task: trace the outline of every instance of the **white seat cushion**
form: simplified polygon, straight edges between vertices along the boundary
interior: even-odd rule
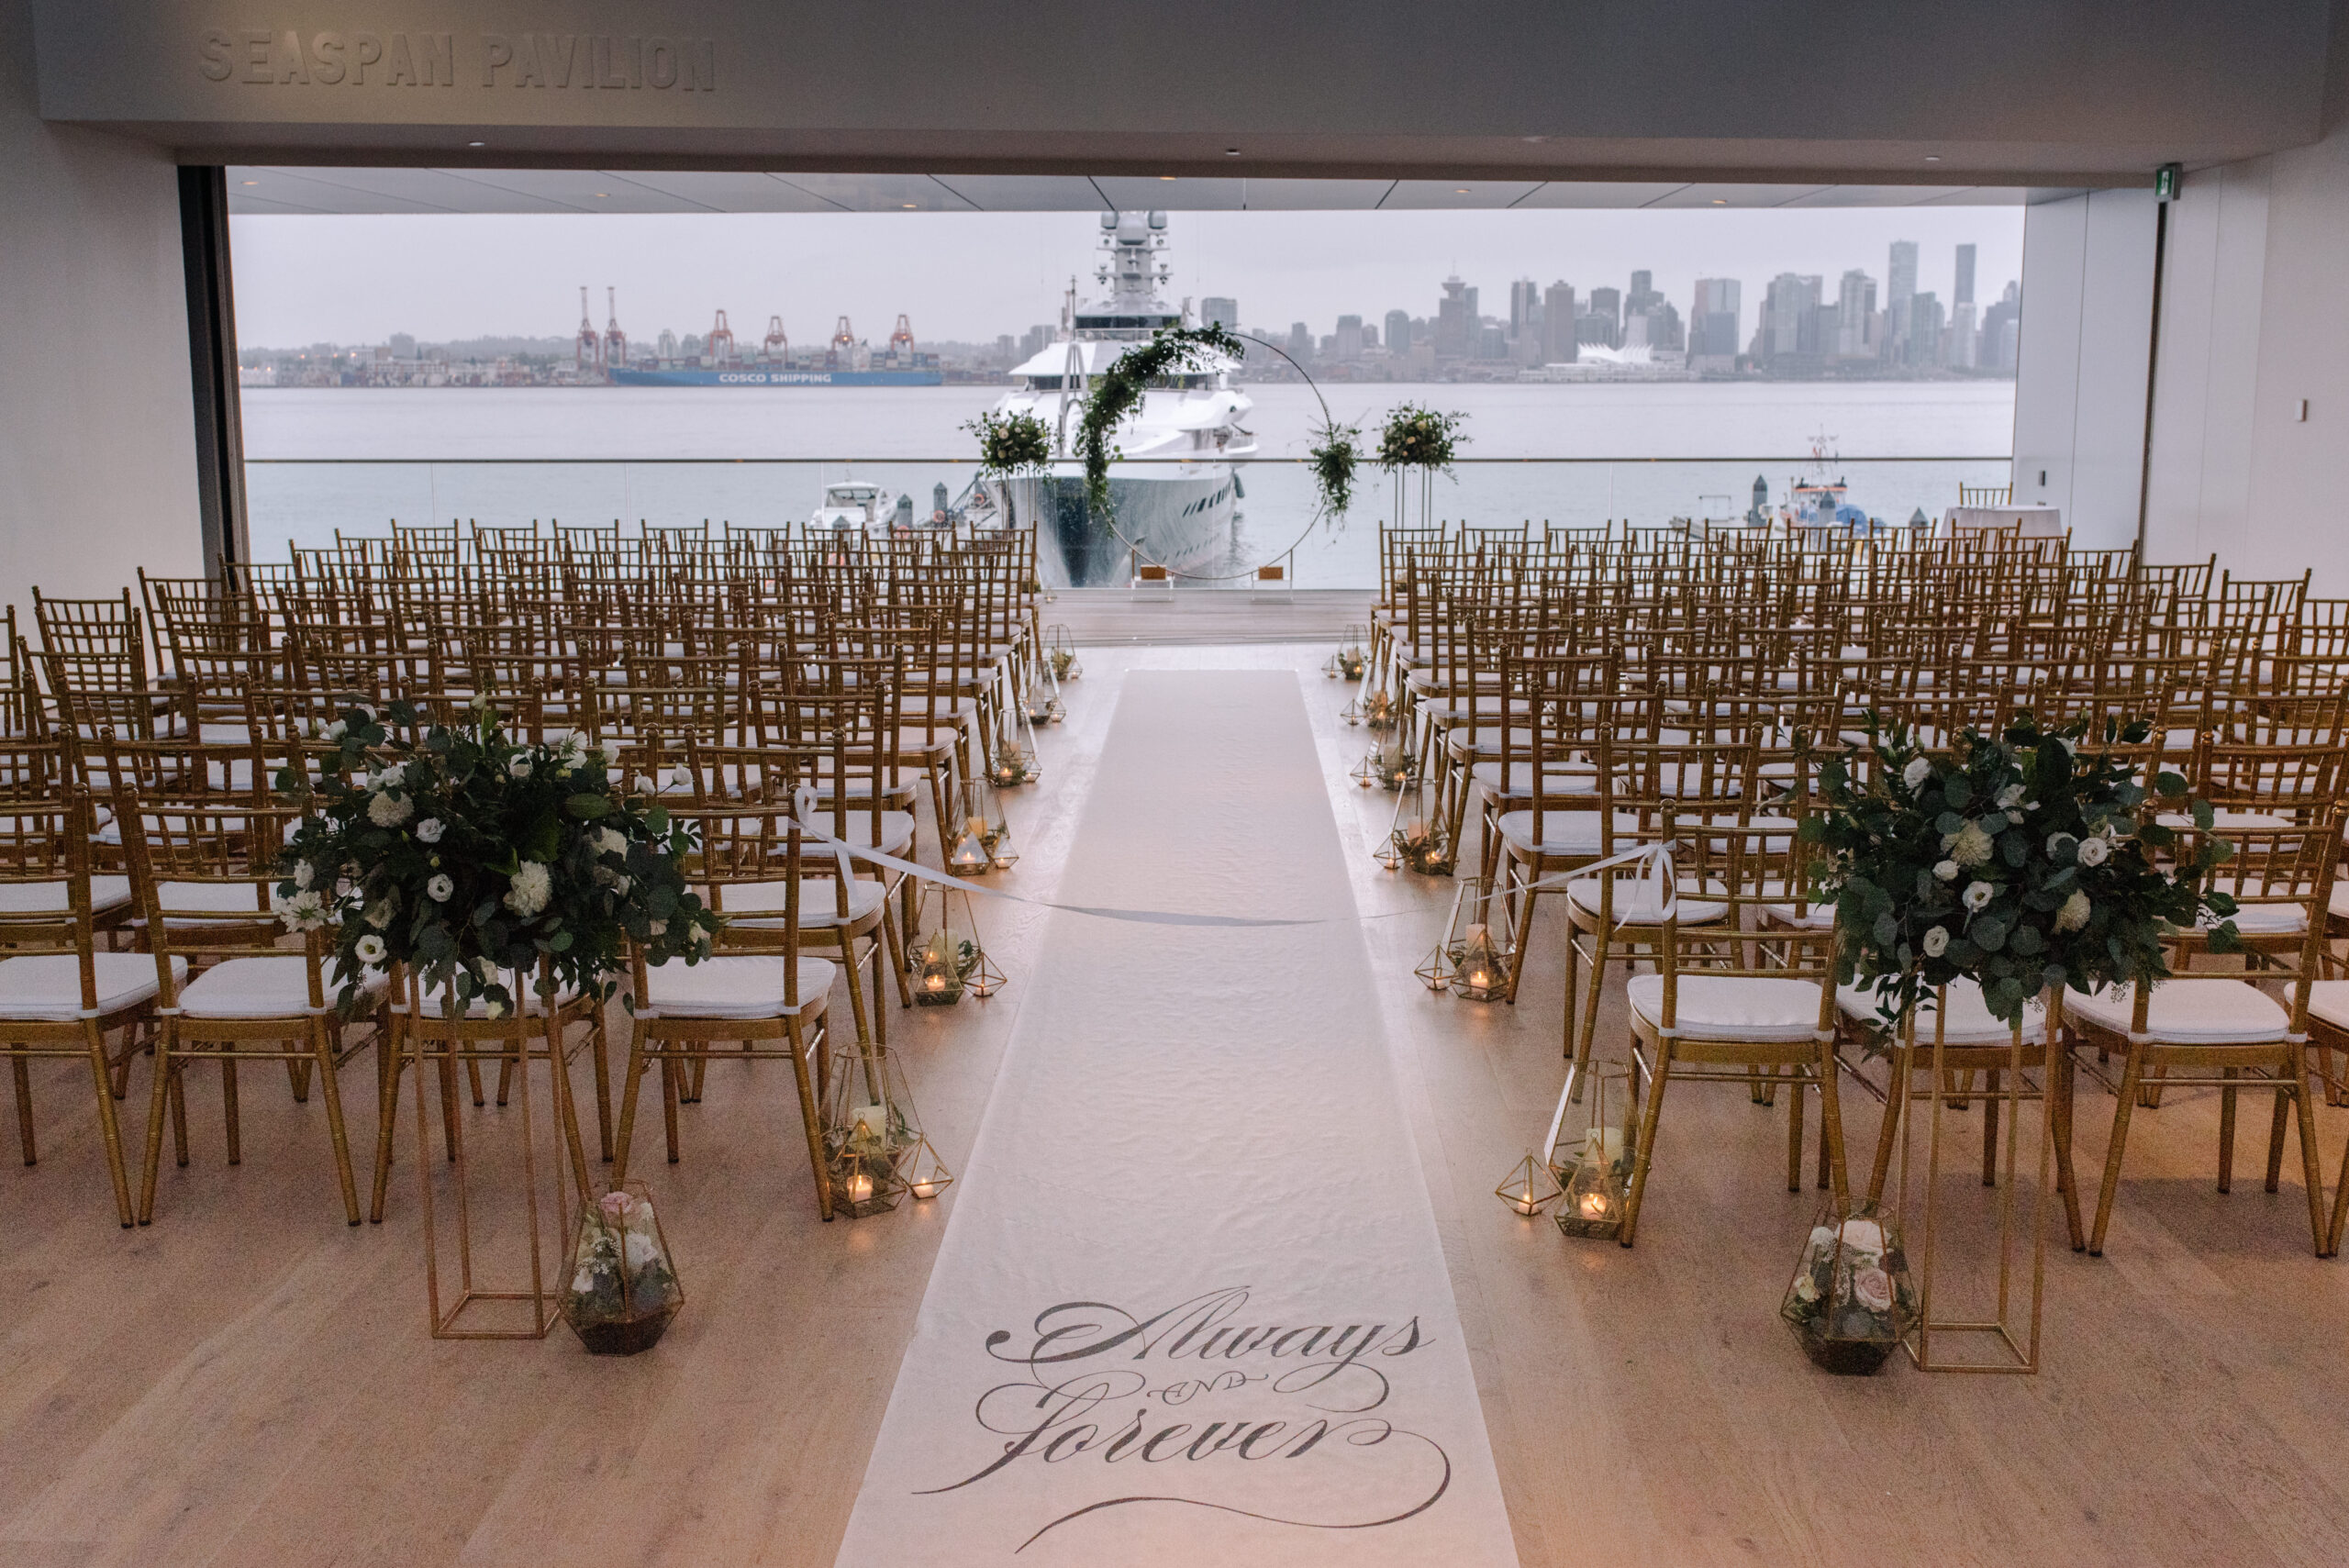
[[[2222,832],[2228,829],[2289,829],[2299,825],[2294,818],[2281,814],[2225,809],[2213,811],[2213,829]],[[2176,830],[2190,830],[2196,826],[2191,817],[2182,813],[2160,813],[2155,819],[2160,825]]]
[[[1471,770],[1472,780],[1488,795],[1497,795],[1503,799],[1530,799],[1533,779],[1533,764],[1530,759],[1509,763],[1508,788],[1500,788],[1501,763],[1497,761],[1475,762]],[[1597,792],[1597,778],[1593,770],[1553,764],[1545,771],[1547,793],[1552,795],[1588,795]]]
[[[257,902],[255,884],[245,882],[222,883],[166,882],[157,884],[157,898],[165,913],[166,928],[199,930],[216,922],[202,918],[206,916],[245,917],[264,920],[275,918],[263,895]]]
[[[2012,1040],[2011,1028],[1988,1012],[1977,982],[1966,977],[1952,981],[1946,990],[1946,1011],[1939,1021],[1943,1044],[1953,1047],[2008,1046]],[[1837,1004],[1844,1016],[1872,1029],[1883,1029],[1874,991],[1855,986],[1839,987]],[[2044,1006],[2037,997],[2026,1002],[2022,1033],[2026,1044],[2038,1044],[2044,1036]],[[1917,1043],[1920,1051],[1930,1050],[1937,1025],[1928,994],[1916,1017]]]
[[[658,1017],[739,1019],[779,1018],[796,1011],[785,1003],[785,960],[780,956],[717,956],[688,965],[679,960],[648,970],[648,996],[640,1003],[640,1012]],[[798,1015],[808,1016],[823,1011],[837,966],[820,958],[798,958]]]
[[[2281,1041],[2291,1021],[2285,1009],[2265,993],[2243,981],[2226,978],[2178,978],[2154,986],[2148,1000],[2147,1038],[2156,1042],[2182,1044],[2255,1044]],[[2125,1037],[2132,1027],[2134,1001],[2132,986],[2119,984],[2092,995],[2068,994],[2065,998],[2066,1013],[2080,1021]]]
[[[845,833],[840,835],[852,844],[875,850],[879,852],[902,857],[913,845],[916,825],[913,814],[887,809],[877,814],[852,810],[848,816]]]
[[[1633,925],[1659,925],[1664,917],[1657,883],[1634,873],[1615,875],[1613,921]],[[1728,904],[1697,895],[1723,895],[1727,890],[1720,882],[1708,881],[1700,887],[1695,878],[1681,878],[1678,883],[1678,897],[1675,911],[1681,925],[1697,925],[1720,920],[1728,912]],[[1566,895],[1577,908],[1596,914],[1600,910],[1602,893],[1600,877],[1586,877],[1567,884]]]
[[[722,890],[722,913],[732,925],[755,929],[780,929],[788,890],[785,881],[726,884]],[[807,877],[800,884],[799,922],[802,929],[827,929],[841,924],[837,879]],[[882,883],[859,878],[848,882],[848,924],[857,923],[878,912],[885,895]]]
[[[68,906],[68,884],[62,881],[0,883],[0,914],[64,913]],[[93,913],[105,913],[130,903],[130,888],[127,876],[100,874],[90,877],[90,895]]]
[[[2307,916],[2306,906],[2297,903],[2241,903],[2234,916],[2221,917],[2205,911],[2197,920],[2198,929],[2211,929],[2227,918],[2232,921],[2238,933],[2246,936],[2274,936],[2299,933],[2306,929]],[[2221,887],[2238,898],[2254,898],[2262,894],[2266,884],[2258,879],[2246,879],[2238,885]]]
[[[1598,812],[1551,810],[1543,814],[1541,842],[1534,841],[1534,813],[1529,809],[1502,813],[1496,825],[1505,843],[1521,854],[1598,856],[1601,850],[1602,823]],[[1640,825],[1636,817],[1624,813],[1616,813],[1615,831],[1628,848]]]
[[[180,1012],[191,1018],[252,1019],[292,1018],[333,1011],[340,986],[331,968],[321,977],[326,1006],[314,1009],[309,1001],[307,961],[300,955],[254,956],[228,959],[203,973],[179,993]],[[382,973],[371,972],[360,983],[362,995],[380,991],[385,983]]]
[[[2316,981],[2310,986],[2310,1014],[2312,1018],[2319,1019],[2339,1030],[2349,1032],[2349,980]]]
[[[36,954],[0,960],[0,1020],[70,1021],[82,1016],[81,969],[72,954]],[[160,989],[155,959],[150,954],[96,952],[92,959],[101,1017],[152,1000]],[[185,978],[187,960],[175,957],[170,961],[175,983]]]
[[[524,1016],[535,1018],[541,1014],[545,1004],[537,992],[535,974],[524,976],[508,970],[500,972],[500,982],[518,1003]],[[437,988],[424,988],[421,1015],[435,1019],[447,1017],[447,994]],[[472,1020],[485,1020],[488,1017],[486,1003],[478,996],[469,999],[465,1016]],[[581,995],[575,987],[559,987],[554,1002],[558,1011],[576,1002]],[[404,995],[394,997],[392,1011],[404,1016],[408,1012]]]
[[[1677,980],[1676,1033],[1692,1038],[1751,1043],[1811,1040],[1815,1036],[1820,1007],[1820,985],[1813,981],[1684,973]],[[1650,973],[1632,976],[1627,984],[1627,997],[1632,1009],[1651,1025],[1663,1026],[1663,975]]]

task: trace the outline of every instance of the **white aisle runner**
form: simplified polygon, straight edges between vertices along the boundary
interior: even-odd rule
[[[1285,928],[1166,927],[1052,915],[837,1562],[848,1568],[1319,1565],[1504,1568],[1517,1561],[1433,1218],[1390,1059],[1319,760],[1294,673],[1136,673],[1128,677],[1057,898],[1079,904],[1329,921]]]

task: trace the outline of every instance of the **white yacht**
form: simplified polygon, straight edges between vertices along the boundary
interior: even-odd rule
[[[1040,564],[1046,581],[1057,586],[1124,585],[1138,563],[1164,565],[1179,573],[1213,573],[1228,561],[1242,484],[1232,462],[1256,451],[1255,437],[1243,426],[1254,402],[1232,382],[1239,361],[1223,357],[1195,371],[1166,377],[1145,391],[1141,405],[1116,432],[1114,445],[1122,460],[1110,465],[1111,518],[1097,517],[1088,504],[1075,441],[1089,387],[1123,354],[1161,329],[1196,324],[1186,300],[1178,308],[1163,296],[1169,280],[1165,213],[1103,213],[1097,281],[1105,292],[1093,302],[1078,304],[1074,283],[1063,308],[1060,339],[1012,371],[1020,385],[996,405],[997,413],[1031,413],[1053,432],[1055,462],[1043,480],[975,486],[967,502],[980,526],[1001,526],[1007,499],[1014,524],[1038,523]]]
[[[898,499],[876,484],[851,480],[826,484],[823,498],[812,515],[811,525],[815,529],[840,532],[870,533],[887,530]]]

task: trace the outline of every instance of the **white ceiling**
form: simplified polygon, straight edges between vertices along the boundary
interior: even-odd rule
[[[704,172],[231,166],[227,176],[231,212],[259,214],[837,212],[913,211],[1286,210],[1916,206],[1932,205],[2016,206],[2062,193],[2014,186],[1906,186],[1573,182],[1192,178],[995,174],[846,174]]]

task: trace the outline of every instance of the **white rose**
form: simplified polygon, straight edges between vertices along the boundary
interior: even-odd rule
[[[622,758],[623,749],[618,740],[607,739],[601,742],[598,748],[607,769],[618,767]]]
[[[1793,1293],[1798,1300],[1807,1304],[1817,1301],[1820,1294],[1818,1286],[1810,1272],[1807,1270],[1796,1278],[1793,1288]]]
[[[328,724],[323,732],[323,737],[326,740],[338,742],[341,740],[347,732],[348,728],[344,720],[337,719]]]
[[[2110,843],[2103,837],[2092,837],[2080,842],[2077,852],[2077,858],[2080,864],[2091,868],[2102,865],[2109,860],[2110,853]]]
[[[1932,873],[1936,879],[1944,882],[1954,882],[1959,874],[1961,869],[1954,860],[1943,859],[1934,866]]]
[[[297,862],[294,870],[292,879],[298,889],[306,889],[311,886],[315,878],[314,867],[307,862]]]
[[[1970,911],[1978,911],[1986,907],[1995,897],[1996,890],[1992,884],[1977,880],[1971,883],[1962,895],[1963,904]]]
[[[551,882],[550,870],[543,862],[523,862],[511,879],[509,888],[504,898],[506,906],[523,919],[532,918],[543,911],[551,898]]]
[[[2083,929],[2088,922],[2092,908],[2091,902],[2085,892],[2075,890],[2057,911],[2054,926],[2058,932],[2070,932]]]
[[[614,893],[618,896],[626,897],[632,887],[632,878],[626,875],[618,875],[612,878],[610,884]]]
[[[509,775],[517,779],[528,779],[531,773],[531,761],[527,755],[518,755],[509,762]]]
[[[1921,946],[1926,956],[1935,958],[1942,956],[1949,944],[1950,935],[1945,927],[1936,926],[1928,930],[1923,937]]]
[[[362,716],[365,720],[372,723],[377,717],[376,711],[371,705],[363,704],[355,705],[354,710]]]
[[[413,801],[386,793],[374,795],[370,800],[367,814],[370,821],[379,828],[396,828],[407,821],[414,810]]]
[[[1882,1315],[1890,1312],[1895,1299],[1890,1277],[1880,1268],[1866,1268],[1856,1271],[1853,1279],[1853,1295],[1860,1305],[1874,1314]]]
[[[1905,786],[1912,793],[1932,775],[1932,767],[1929,759],[1920,756],[1913,759],[1904,769],[1901,777]]]
[[[436,902],[445,902],[453,895],[454,887],[452,879],[445,873],[434,876],[427,884],[427,895]]]
[[[629,842],[626,837],[614,829],[607,828],[598,828],[597,843],[600,853],[625,856]]]
[[[414,830],[416,838],[421,842],[427,844],[435,844],[440,841],[445,831],[445,826],[440,818],[426,818],[417,823]]]
[[[2021,801],[2025,791],[2023,784],[2011,784],[1999,793],[1995,803],[2000,810],[2011,810]]]
[[[665,935],[667,929],[667,922],[663,919],[655,919],[648,922],[648,935],[656,939]]]
[[[1885,1249],[1885,1236],[1881,1224],[1874,1220],[1855,1217],[1842,1223],[1840,1234],[1843,1247],[1855,1251],[1879,1253]]]
[[[355,957],[362,963],[371,966],[381,965],[388,953],[386,944],[381,937],[372,932],[360,938],[354,945],[353,951]]]
[[[405,782],[406,764],[402,762],[389,765],[374,774],[370,786],[379,790],[392,788]]]

